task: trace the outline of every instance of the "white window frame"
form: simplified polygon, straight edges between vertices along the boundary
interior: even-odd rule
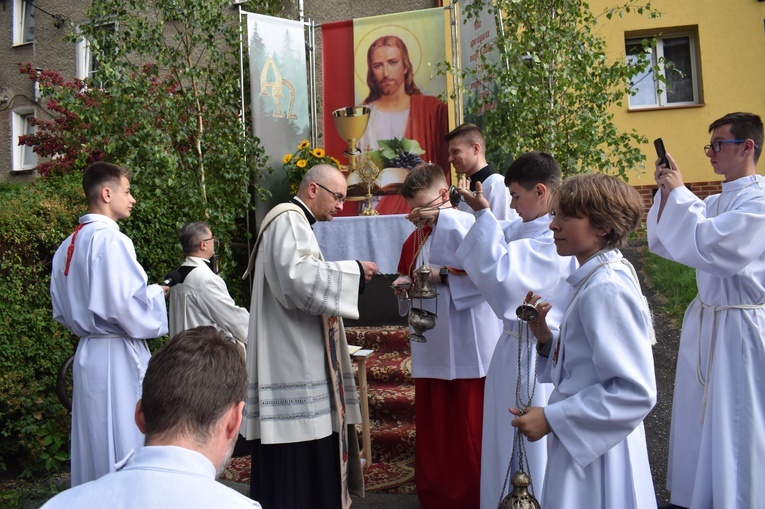
[[[94,71],[94,62],[98,64],[98,55],[94,55],[91,47],[91,42],[80,34],[75,46],[76,52],[76,77],[82,80],[89,79],[95,79],[98,72],[97,67]],[[117,22],[105,23],[105,25],[111,25],[113,31],[117,31]],[[79,26],[77,29],[79,33]]]
[[[688,106],[693,106],[701,104],[699,88],[701,78],[698,69],[698,51],[697,36],[694,32],[685,31],[653,36],[657,41],[656,46],[649,57],[653,65],[658,61],[660,72],[666,76],[666,69],[664,61],[664,41],[669,39],[688,38],[689,44],[690,60],[692,87],[693,98],[691,101],[669,102],[667,95],[667,85],[653,78],[653,71],[649,71],[646,79],[650,78],[653,82],[655,102],[651,104],[642,104],[638,105],[632,104],[632,96],[629,97],[630,101],[629,106],[630,110],[665,108],[670,108]],[[625,48],[630,45],[637,44],[647,37],[625,37]],[[627,59],[631,58],[627,54]]]
[[[26,107],[17,109],[12,111],[12,145],[11,149],[12,157],[12,171],[17,172],[30,171],[35,169],[37,165],[37,154],[32,151],[32,148],[25,145],[19,145],[19,140],[20,136],[30,134],[36,130],[30,124],[28,120],[35,117],[35,112],[34,107]]]
[[[13,0],[13,45],[20,45],[34,43],[34,0]],[[29,33],[31,28],[31,35]]]
[[[76,77],[82,80],[90,78],[94,75],[93,66],[93,56],[90,47],[90,41],[82,37],[76,41]]]

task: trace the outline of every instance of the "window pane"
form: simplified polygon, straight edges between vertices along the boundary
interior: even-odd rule
[[[682,37],[678,38],[664,39],[663,44],[665,63],[665,74],[667,81],[667,99],[668,103],[688,102],[694,102],[693,81],[691,59],[691,46],[689,37]]]
[[[22,42],[25,43],[34,41],[34,0],[22,0],[22,15],[21,38]]]
[[[630,106],[643,106],[658,105],[658,100],[656,92],[652,67],[655,61],[652,53],[644,53],[648,60],[648,65],[635,76],[632,79],[630,85],[636,95],[628,97]],[[645,51],[640,43],[627,43],[626,48],[627,62],[634,65],[638,63],[639,57]]]
[[[28,168],[36,165],[36,155],[31,146],[23,145],[21,153],[21,168]],[[33,114],[22,115],[23,128],[22,126],[22,134],[27,135],[34,133],[34,127],[32,123]]]

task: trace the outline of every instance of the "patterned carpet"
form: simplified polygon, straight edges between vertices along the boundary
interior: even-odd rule
[[[365,486],[368,491],[393,494],[414,494],[414,445],[415,437],[414,414],[414,385],[411,375],[411,357],[406,327],[350,327],[346,329],[349,344],[375,351],[367,358],[367,369],[372,450],[372,463],[365,471]],[[240,457],[232,459],[222,477],[242,483],[249,483],[250,457]],[[362,427],[358,426],[359,434]]]

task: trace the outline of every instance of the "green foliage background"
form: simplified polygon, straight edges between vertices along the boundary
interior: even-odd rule
[[[25,469],[27,475],[46,470],[54,470],[69,458],[68,434],[70,415],[59,403],[53,389],[60,364],[74,352],[76,338],[52,319],[49,291],[51,254],[71,231],[77,216],[85,211],[80,175],[73,175],[49,180],[40,180],[29,186],[0,185],[0,291],[4,302],[0,308],[0,427],[0,469],[6,470],[13,462]]]
[[[503,168],[522,153],[531,150],[547,151],[555,156],[566,175],[594,171],[608,172],[626,178],[629,170],[643,168],[644,158],[638,147],[648,140],[635,131],[621,132],[616,129],[609,109],[614,105],[621,105],[630,91],[630,81],[638,70],[646,68],[648,62],[644,53],[631,65],[624,59],[614,61],[606,56],[606,41],[598,31],[599,25],[612,17],[632,12],[651,17],[660,15],[650,5],[631,0],[600,13],[593,13],[585,0],[476,0],[465,9],[468,23],[482,10],[487,8],[502,20],[503,31],[496,40],[501,62],[493,63],[481,52],[481,62],[490,78],[482,83],[483,98],[470,100],[466,94],[466,109],[469,115],[482,115],[481,121],[488,143],[488,158]],[[467,72],[446,68],[467,78]],[[648,49],[653,41],[645,40],[644,45]]]

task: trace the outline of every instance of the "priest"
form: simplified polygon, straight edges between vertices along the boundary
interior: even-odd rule
[[[340,171],[330,165],[317,165],[306,173],[294,198],[270,211],[264,219],[245,275],[254,272],[252,301],[248,334],[247,364],[249,383],[242,433],[248,440],[254,440],[250,495],[265,507],[334,509],[347,508],[351,505],[350,493],[364,494],[357,438],[353,425],[361,422],[357,393],[342,318],[358,318],[358,296],[377,270],[376,263],[368,261],[324,261],[312,228],[315,221],[329,221],[342,210],[346,195],[346,180]]]

